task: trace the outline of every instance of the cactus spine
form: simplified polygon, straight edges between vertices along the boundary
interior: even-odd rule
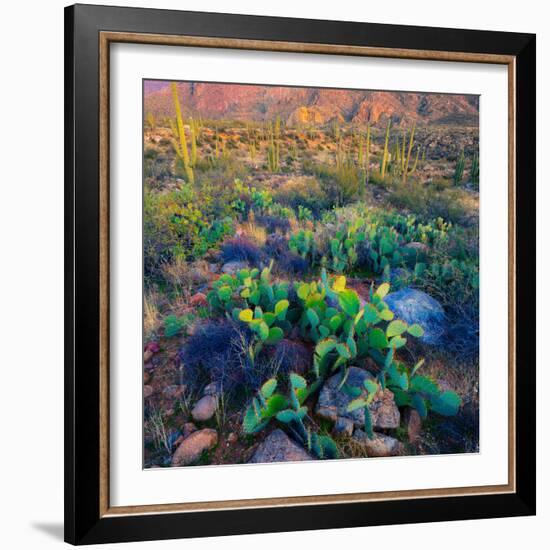
[[[176,113],[176,118],[179,141],[179,145],[175,138],[173,142],[177,155],[182,161],[188,179],[190,183],[194,183],[194,177],[193,170],[190,163],[189,155],[181,110],[176,83],[172,82],[171,84],[173,100]]]

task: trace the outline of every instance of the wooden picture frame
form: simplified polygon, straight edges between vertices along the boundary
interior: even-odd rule
[[[535,35],[525,34],[205,13],[82,5],[75,5],[65,10],[65,230],[65,540],[73,544],[84,544],[375,525],[530,515],[535,514],[535,348],[534,344],[535,262]],[[509,297],[509,352],[509,483],[500,486],[335,495],[127,507],[110,507],[109,498],[109,47],[115,42],[239,49],[503,64],[509,68],[509,129]]]

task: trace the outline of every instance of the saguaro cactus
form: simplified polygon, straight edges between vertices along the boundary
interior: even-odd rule
[[[403,173],[403,183],[405,183],[408,175],[410,175],[408,172],[411,154],[413,148],[416,123],[414,121],[413,124],[410,135],[408,148],[407,153],[406,161],[404,162]],[[405,145],[403,142],[403,149]],[[415,165],[416,167],[416,162]]]
[[[385,177],[387,165],[389,158],[388,144],[389,140],[391,121],[391,119],[388,119],[387,127],[386,130],[385,141],[382,159],[381,160],[380,172],[383,179]]]
[[[457,185],[462,182],[465,164],[464,150],[462,150],[458,159],[456,163],[453,179],[454,184]]]
[[[171,85],[173,100],[176,113],[177,133],[179,138],[179,142],[175,139],[173,139],[173,143],[176,153],[181,160],[183,164],[186,175],[190,183],[194,183],[194,176],[192,167],[190,161],[182,115],[181,110],[176,83],[172,81]]]

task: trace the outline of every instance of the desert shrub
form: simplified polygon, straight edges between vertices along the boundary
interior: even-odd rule
[[[264,248],[265,254],[270,258],[277,260],[285,254],[288,250],[288,242],[287,238],[283,235],[279,233],[272,233],[267,236]]]
[[[290,275],[298,275],[302,276],[309,272],[311,267],[309,262],[305,259],[298,255],[288,251],[281,256],[278,261],[277,267],[281,270],[285,272]]]
[[[268,215],[257,215],[255,218],[256,222],[261,225],[264,226],[269,233],[274,233],[277,231],[284,233],[288,232],[290,229],[290,222],[288,218],[283,218],[278,216],[272,215],[266,214]]]
[[[414,185],[397,185],[392,188],[392,192],[389,197],[390,203],[398,208],[403,208],[426,219],[431,218],[442,218],[454,224],[468,225],[471,224],[473,217],[472,211],[466,206],[467,192],[462,189],[452,188],[446,188],[440,191],[435,187],[428,184],[418,184]]]
[[[383,177],[378,170],[371,170],[369,173],[369,185],[372,185],[385,188],[388,188],[392,186],[394,182],[394,176],[388,173]]]
[[[240,236],[224,241],[221,247],[221,251],[220,256],[223,262],[240,261],[244,261],[254,265],[259,264],[263,256],[261,248],[250,240],[242,236]]]
[[[313,350],[302,343],[286,339],[282,339],[275,347],[272,352],[279,369],[279,373],[285,374],[292,371],[299,372],[307,372],[312,367],[313,361]]]
[[[273,202],[267,210],[267,214],[271,216],[278,217],[289,221],[294,217],[294,213],[292,209],[288,208],[277,202]]]
[[[357,198],[358,193],[362,186],[363,180],[362,171],[351,161],[341,162],[339,166],[319,163],[304,162],[304,171],[309,174],[314,175],[316,179],[320,181],[323,189],[328,199],[329,205],[336,205],[341,206]]]
[[[162,193],[145,190],[144,197],[144,270],[146,279],[162,279],[162,265],[173,263],[178,258],[182,260],[193,260],[201,257],[226,236],[234,232],[233,221],[229,218],[209,220],[204,214],[202,208],[191,187],[187,185],[173,191]]]
[[[291,179],[278,189],[274,191],[274,199],[281,204],[291,208],[297,212],[300,205],[309,209],[315,217],[318,217],[322,211],[332,206],[331,199],[320,184],[315,178],[307,177],[298,177]]]
[[[251,361],[250,354],[250,347],[252,343],[252,333],[245,326],[232,321],[224,320],[219,322],[210,321],[198,326],[193,335],[189,337],[179,352],[179,357],[182,363],[183,375],[186,382],[192,387],[197,389],[211,382],[215,383],[222,391],[230,394],[240,391],[256,391],[265,379],[276,373],[279,367],[277,358],[265,352]]]

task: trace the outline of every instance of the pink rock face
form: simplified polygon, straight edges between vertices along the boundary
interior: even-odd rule
[[[216,431],[212,429],[205,429],[196,431],[183,440],[181,444],[177,448],[172,458],[172,466],[183,466],[192,464],[199,460],[203,452],[210,450],[217,445],[218,440],[218,436]]]

